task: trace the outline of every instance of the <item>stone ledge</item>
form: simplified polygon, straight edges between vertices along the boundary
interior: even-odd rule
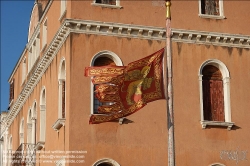
[[[231,130],[231,129],[234,124],[234,122],[228,122],[214,121],[207,121],[203,120],[205,121],[201,121],[202,128],[205,129],[206,129],[207,126],[223,126],[227,127],[227,130]]]

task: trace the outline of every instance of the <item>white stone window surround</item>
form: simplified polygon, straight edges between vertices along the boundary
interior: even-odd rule
[[[107,57],[113,60],[117,66],[123,66],[123,62],[121,60],[118,55],[113,52],[106,50],[102,50],[104,51],[101,51],[94,55],[91,61],[90,66],[94,66],[94,63],[97,58],[102,57]],[[94,114],[94,90],[93,92],[94,86],[92,82],[90,82],[90,86],[91,90],[90,89],[91,95],[90,93],[91,97],[91,114]]]
[[[66,85],[67,87],[66,80],[66,64],[65,57],[62,57],[60,61],[58,77],[58,118],[55,123],[54,123],[52,127],[55,131],[59,131],[60,128],[65,125],[65,121],[67,119],[62,117],[62,82],[65,81],[65,107],[64,105],[65,109],[65,116],[66,118]]]
[[[225,64],[222,62],[216,59],[210,59],[206,61],[200,66],[198,74],[199,80],[200,99],[200,108],[201,122],[200,120],[203,129],[205,129],[207,125],[214,126],[226,126],[228,130],[232,130],[231,129],[234,124],[234,122],[231,122],[231,115],[230,96],[230,77],[229,72]],[[202,71],[205,66],[207,66],[208,65],[212,65],[216,67],[221,71],[223,79],[223,86],[224,102],[224,106],[225,122],[214,121],[210,121],[204,120],[203,101],[203,97],[202,78]]]
[[[94,1],[90,4],[93,6],[96,6],[108,8],[113,8],[120,9],[123,7],[121,6],[120,5],[120,0],[116,0],[116,5],[112,5],[99,3],[96,3],[96,0],[92,0]]]
[[[104,159],[99,160],[92,165],[93,166],[98,166],[99,164],[106,163],[112,164],[114,166],[120,166],[115,160],[107,158],[102,158]]]
[[[27,65],[26,61],[26,57],[24,57],[24,59],[22,61],[22,84],[23,84],[26,78],[26,72],[27,74],[26,67],[27,69],[26,63]]]
[[[32,140],[31,136],[32,138],[31,132],[32,134],[32,127],[31,118],[32,120],[31,106],[28,111],[27,118],[27,136],[26,140],[27,138],[26,142],[29,143],[31,143],[31,138]]]
[[[214,15],[202,14],[201,3],[202,5],[201,1],[203,0],[199,0],[199,12],[198,16],[202,18],[217,19],[223,19],[227,18],[224,16],[223,1],[224,0],[219,0],[219,5],[220,15],[218,16]]]
[[[22,118],[20,123],[19,134],[19,144],[25,143],[24,142],[24,118]]]
[[[14,103],[14,97],[13,95],[12,99],[9,104],[10,109],[9,110],[13,109],[12,108],[12,104]],[[12,81],[11,80],[10,85],[14,83],[12,82],[15,82],[13,78]],[[15,94],[15,87],[14,89],[15,85],[13,85],[14,87],[13,86],[14,96]],[[10,93],[12,93],[11,91]],[[10,94],[9,93],[9,95],[10,95]]]
[[[61,0],[61,4],[60,15],[59,21],[63,20],[61,19],[65,16],[67,9],[66,11],[67,0]]]
[[[29,50],[28,61],[28,72],[30,72],[37,60],[38,60],[40,51],[40,34],[38,33],[34,41],[30,46],[28,50]]]
[[[32,115],[31,120],[32,127],[31,130],[31,136],[32,134],[31,139],[31,143],[34,144],[36,143],[36,127],[37,113],[37,102],[38,101],[34,100],[31,112],[31,117]]]
[[[223,164],[219,163],[215,163],[210,165],[208,166],[226,166]]]
[[[40,93],[40,137],[38,143],[37,141],[36,149],[38,150],[42,150],[40,149],[44,148],[46,135],[46,91],[45,86],[43,86]]]
[[[47,44],[47,24],[48,20],[47,17],[43,23],[43,28],[42,33],[43,31],[42,38],[42,52],[44,50]]]

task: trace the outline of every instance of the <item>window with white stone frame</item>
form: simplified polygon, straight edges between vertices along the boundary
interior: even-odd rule
[[[61,0],[61,7],[60,12],[60,16],[59,20],[60,20],[65,16],[66,12],[66,6],[67,0]]]
[[[20,124],[19,133],[19,144],[25,143],[24,142],[24,119],[23,117]]]
[[[204,62],[201,66],[198,74],[199,78],[200,94],[200,106],[201,124],[203,129],[209,126],[226,126],[229,131],[234,124],[231,120],[231,116],[230,95],[230,79],[229,72],[225,64],[220,61],[216,59],[211,59]]]
[[[94,0],[92,4],[93,6],[97,6],[111,8],[122,8],[120,5],[120,0]]]
[[[9,96],[9,106],[11,106],[13,102],[14,98],[14,91],[15,79],[11,79],[13,80],[10,82]]]
[[[37,151],[38,150],[42,150],[40,149],[44,148],[46,135],[46,94],[45,87],[42,87],[40,94],[40,136],[36,146]]]
[[[39,34],[38,34],[34,41],[29,49],[28,62],[28,72],[30,72],[34,65],[35,65],[39,58],[40,48],[40,38]]]
[[[59,68],[58,79],[58,117],[57,121],[53,124],[52,128],[57,131],[63,126],[64,126],[65,122],[66,114],[66,65],[65,58],[63,57],[60,62]]]
[[[36,129],[37,113],[37,104],[36,99],[33,103],[32,109],[31,112],[31,117],[32,115],[31,120],[31,127],[32,125],[31,130],[31,142],[32,144],[36,144],[37,135],[36,132],[37,132]]]
[[[93,57],[90,65],[93,66],[101,66],[110,65],[123,66],[123,64],[120,58],[114,53],[110,51],[106,51],[106,50],[98,53]],[[98,99],[95,96],[94,92],[95,88],[92,82],[91,83],[91,114],[97,114],[98,112],[98,107],[104,103],[100,103]],[[106,103],[104,104],[108,104],[110,103]]]
[[[42,50],[44,50],[45,46],[46,48],[47,42],[47,19],[43,22],[42,35]]]
[[[27,141],[25,142],[30,143],[31,143],[31,138],[32,140],[31,136],[32,138],[32,119],[31,121],[32,117],[31,109],[30,107],[28,112],[27,119],[27,135],[26,139]]]
[[[199,16],[203,18],[219,19],[223,19],[225,18],[223,8],[223,0],[199,0]]]
[[[27,70],[26,58],[25,56],[22,62],[22,84],[24,82],[26,78],[27,71],[26,68]]]

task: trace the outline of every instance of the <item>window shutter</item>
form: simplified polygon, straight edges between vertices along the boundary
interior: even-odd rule
[[[203,85],[203,104],[204,116],[204,120],[208,120],[210,121],[212,120],[211,113],[211,106],[210,102],[211,104],[210,93],[210,84],[209,80],[203,80],[202,84],[203,83],[202,87]]]
[[[222,76],[220,71],[217,67],[209,65],[205,66],[202,72],[203,76],[202,80],[203,96],[203,106],[204,116],[204,120],[213,121],[225,121],[224,108],[224,104],[223,85]]]
[[[203,14],[212,15],[220,15],[219,6],[219,0],[202,0],[201,7],[203,12],[202,12]]]
[[[212,92],[211,97],[212,101],[211,102],[212,108],[211,113],[212,111],[212,120],[215,121],[224,121],[224,104],[223,89],[223,82],[219,80],[213,80],[212,83],[211,94]]]
[[[65,118],[65,81],[62,81],[62,118]]]

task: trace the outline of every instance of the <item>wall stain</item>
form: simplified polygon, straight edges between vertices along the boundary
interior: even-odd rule
[[[208,50],[210,47],[210,45],[205,45],[205,46]]]
[[[238,53],[241,57],[242,55],[242,50],[244,49],[240,48],[237,48]]]
[[[178,42],[177,43],[178,55],[180,55],[182,50],[182,43]]]
[[[218,46],[213,45],[213,47],[216,51],[218,48]]]
[[[153,42],[151,41],[153,40],[147,40],[149,45],[151,46]]]
[[[232,47],[228,47],[227,50],[228,50],[228,54],[231,55],[232,55],[233,48]]]
[[[157,40],[157,44],[158,42],[159,44],[163,42],[159,40]]]

